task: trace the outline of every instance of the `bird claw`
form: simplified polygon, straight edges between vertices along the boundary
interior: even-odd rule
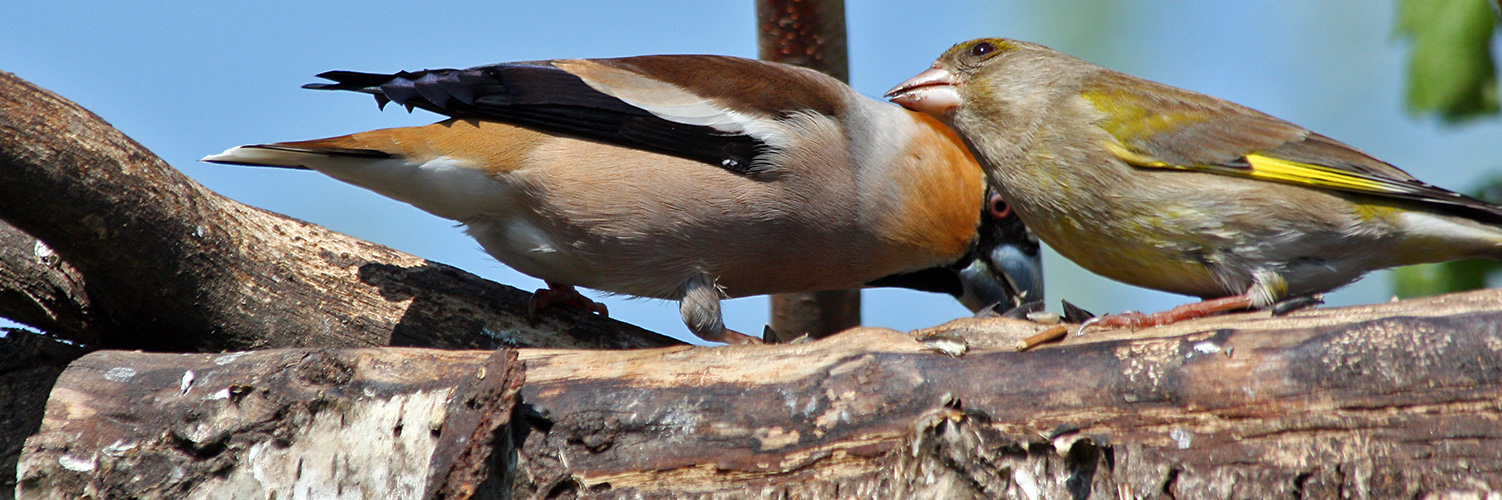
[[[1169,325],[1182,321],[1253,307],[1255,303],[1251,294],[1247,293],[1182,305],[1169,310],[1152,314],[1145,314],[1135,311],[1130,311],[1093,318],[1082,323],[1077,335],[1082,335],[1088,327],[1108,327],[1136,329]]]
[[[1288,298],[1275,303],[1270,308],[1270,312],[1272,316],[1283,316],[1303,309],[1316,307],[1324,303],[1322,294],[1317,295],[1313,295]]]
[[[732,345],[760,345],[764,343],[761,339],[732,330],[728,328],[724,328],[721,333],[720,338],[716,339],[706,339],[709,340],[714,340],[726,343]]]
[[[1136,311],[1125,311],[1121,313],[1093,317],[1083,321],[1077,331],[1075,336],[1083,336],[1091,327],[1112,328],[1127,328],[1134,329],[1159,325],[1157,315],[1149,315]]]
[[[549,288],[539,289],[535,291],[532,297],[528,302],[528,316],[535,316],[537,311],[559,305],[564,305],[584,310],[609,318],[607,305],[592,300],[582,295],[571,286],[549,283]]]
[[[1081,323],[1076,331],[1075,336],[1084,336],[1088,329],[1096,325],[1102,318],[1100,317],[1095,317],[1087,320]]]

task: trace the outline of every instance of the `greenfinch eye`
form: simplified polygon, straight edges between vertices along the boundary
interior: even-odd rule
[[[973,57],[981,57],[993,52],[997,49],[992,43],[983,41],[972,46],[970,52]]]

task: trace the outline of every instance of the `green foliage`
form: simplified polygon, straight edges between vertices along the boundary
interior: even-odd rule
[[[1408,109],[1415,114],[1434,113],[1447,122],[1457,122],[1498,113],[1499,101],[1496,69],[1490,44],[1497,22],[1497,14],[1490,0],[1399,0],[1398,34],[1412,39],[1408,68]]]
[[[1395,295],[1401,298],[1423,297],[1453,292],[1486,288],[1488,275],[1501,266],[1497,261],[1468,260],[1442,263],[1410,266],[1395,269],[1392,276]]]

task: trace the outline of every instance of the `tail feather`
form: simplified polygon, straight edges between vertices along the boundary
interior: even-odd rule
[[[1400,220],[1405,237],[1394,243],[1399,249],[1393,265],[1402,265],[1428,263],[1474,258],[1493,259],[1502,259],[1502,226],[1487,221],[1469,217],[1419,211],[1410,211],[1402,214]]]
[[[201,161],[213,163],[298,169],[309,170],[308,161],[333,157],[345,157],[379,159],[395,158],[392,154],[378,150],[343,148],[319,148],[301,147],[278,144],[260,144],[235,147],[219,154],[203,157]]]
[[[320,73],[318,77],[335,81],[337,83],[312,83],[303,85],[303,88],[321,90],[340,90],[370,92],[379,92],[380,86],[396,78],[413,76],[413,74],[405,71],[393,74],[384,74],[337,70]]]

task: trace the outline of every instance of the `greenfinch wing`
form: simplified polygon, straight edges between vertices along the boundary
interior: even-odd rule
[[[1115,72],[1101,72],[1088,82],[1082,96],[1106,117],[1095,123],[1110,135],[1104,147],[1126,163],[1143,168],[1161,168],[1201,172],[1452,206],[1484,214],[1495,220],[1502,220],[1502,211],[1479,200],[1417,180],[1408,173],[1345,144],[1293,124],[1237,104],[1177,88],[1130,78]]]

